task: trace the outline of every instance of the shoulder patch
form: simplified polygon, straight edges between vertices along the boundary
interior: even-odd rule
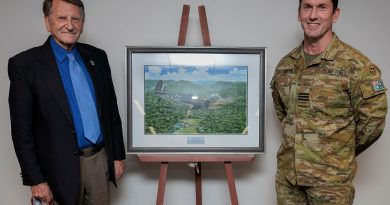
[[[377,75],[377,71],[376,67],[372,66],[370,66],[369,71],[371,74],[372,75]]]
[[[383,82],[380,78],[379,80],[372,81],[371,84],[374,91],[377,92],[381,91],[385,89]]]

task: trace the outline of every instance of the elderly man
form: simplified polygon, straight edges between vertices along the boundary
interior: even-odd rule
[[[77,42],[83,30],[84,20],[84,4],[79,0],[45,0],[43,4],[44,18],[47,30],[52,34],[43,45],[25,51],[9,59],[8,69],[10,82],[9,100],[13,142],[20,166],[24,185],[31,186],[32,197],[45,203],[67,205],[83,204],[104,205],[109,204],[109,180],[115,184],[124,171],[123,162],[125,155],[121,124],[107,56],[104,51],[89,45]]]

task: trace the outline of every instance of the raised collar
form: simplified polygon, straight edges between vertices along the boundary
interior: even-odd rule
[[[337,50],[332,48],[339,46],[338,45],[340,44],[340,41],[338,37],[335,33],[332,34],[334,34],[331,41],[326,49],[321,55],[321,59],[325,60],[330,61],[334,60],[336,58]],[[291,58],[296,59],[303,58],[304,53],[303,52],[303,41],[300,46],[294,49],[289,55]]]

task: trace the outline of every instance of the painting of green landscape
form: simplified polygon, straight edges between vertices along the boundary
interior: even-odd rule
[[[144,65],[144,108],[145,112],[144,133],[150,135],[245,135],[247,130],[248,72],[248,66],[180,66],[158,65]]]

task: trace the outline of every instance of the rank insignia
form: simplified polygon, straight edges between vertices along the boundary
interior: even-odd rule
[[[371,82],[372,87],[375,92],[381,91],[385,89],[384,85],[382,81],[383,80],[376,80]]]
[[[299,93],[298,96],[298,105],[304,107],[308,107],[309,105],[309,93]]]

